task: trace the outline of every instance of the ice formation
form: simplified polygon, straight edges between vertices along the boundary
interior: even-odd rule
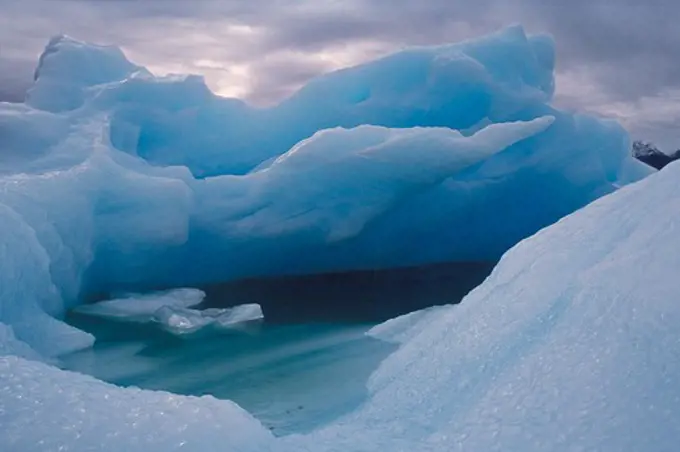
[[[93,339],[51,319],[78,302],[82,294],[145,290],[150,287],[187,286],[242,277],[403,266],[447,261],[496,259],[514,243],[572,211],[652,171],[628,156],[628,136],[617,123],[561,112],[549,106],[553,90],[553,44],[544,36],[527,37],[521,28],[514,27],[489,37],[447,46],[410,49],[373,62],[320,77],[277,106],[267,109],[254,109],[239,101],[213,96],[199,77],[157,77],[129,62],[117,48],[88,45],[63,36],[50,41],[36,71],[37,79],[24,105],[0,104],[0,131],[9,138],[0,142],[0,213],[7,247],[1,259],[2,322],[12,326],[17,337],[45,354],[53,355],[88,345]]]
[[[62,450],[85,451],[99,451],[120,450],[132,452],[199,450],[258,452],[272,450],[273,437],[269,431],[234,403],[207,396],[201,398],[181,396],[168,393],[116,387],[78,373],[63,371],[48,365],[12,356],[0,357],[0,445],[3,451],[15,451],[30,452]]]
[[[258,304],[253,303],[236,306],[231,308],[217,309],[207,309],[202,311],[207,315],[215,318],[218,326],[222,328],[231,328],[244,323],[261,320],[265,317],[264,316],[261,306]]]
[[[265,317],[259,304],[247,304],[228,308],[214,308],[201,310],[164,306],[154,313],[152,320],[160,324],[162,328],[174,334],[181,335],[194,333],[209,327],[215,330],[239,330],[245,328],[253,322],[261,320]]]
[[[427,311],[383,324],[373,332],[378,337],[397,337],[404,345],[381,365],[370,381],[371,400],[348,418],[309,436],[309,450],[430,450],[435,451],[480,450],[563,451],[571,450],[672,451],[677,448],[680,420],[680,387],[676,384],[680,371],[678,322],[680,318],[677,296],[680,286],[674,272],[680,265],[680,243],[677,238],[676,217],[680,207],[680,164],[675,163],[652,177],[605,197],[522,242],[506,253],[489,278],[459,305]]]
[[[357,412],[309,435],[273,439],[269,432],[227,402],[121,389],[86,377],[15,357],[0,357],[1,443],[22,450],[48,450],[57,444],[100,450],[114,444],[126,450],[179,450],[184,444],[227,451],[357,451],[388,450],[411,451],[491,450],[562,451],[573,450],[674,451],[677,439],[680,361],[677,356],[680,315],[675,298],[680,288],[673,273],[680,263],[674,225],[680,204],[680,164],[675,163],[648,179],[609,195],[517,245],[505,255],[488,280],[457,306],[445,307],[383,325],[376,337],[401,337],[402,347],[383,363],[370,382],[371,399]]]
[[[250,323],[264,318],[261,306],[257,304],[246,304],[228,308],[190,309],[202,303],[206,294],[198,289],[182,288],[144,294],[126,294],[118,298],[78,306],[72,310],[78,314],[98,317],[118,321],[140,323],[155,323],[168,332],[179,335],[191,334],[209,326],[215,329],[232,330],[240,329]]]
[[[130,62],[116,48],[87,45],[62,36],[52,40],[40,60],[36,82],[24,105],[0,104],[0,354],[0,368],[0,445],[9,450],[95,449],[152,450],[200,449],[249,450],[574,450],[672,450],[676,442],[678,392],[672,388],[678,369],[674,278],[667,271],[678,267],[672,232],[678,165],[592,204],[511,249],[488,280],[459,306],[395,321],[373,333],[402,344],[401,349],[385,361],[370,382],[371,398],[361,410],[308,436],[275,440],[255,421],[229,402],[123,389],[30,360],[89,346],[94,338],[56,320],[85,294],[196,284],[246,276],[402,266],[443,261],[493,259],[525,237],[594,200],[649,174],[651,170],[630,157],[627,133],[615,123],[552,109],[554,51],[551,39],[541,36],[527,37],[519,26],[497,34],[453,45],[412,49],[316,79],[290,98],[271,109],[254,109],[239,101],[213,96],[199,77],[156,77]]]
[[[120,298],[102,301],[96,303],[81,305],[75,308],[74,311],[82,314],[113,319],[137,322],[149,322],[157,311],[163,308],[189,308],[199,305],[205,297],[205,293],[197,289],[184,288],[146,294],[127,294]]]

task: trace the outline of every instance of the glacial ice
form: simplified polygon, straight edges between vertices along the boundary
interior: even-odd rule
[[[233,402],[216,399],[210,396],[190,397],[155,391],[145,391],[134,388],[120,388],[81,374],[60,370],[53,366],[12,356],[0,357],[0,444],[4,451],[32,452],[62,450],[85,451],[101,451],[120,450],[132,452],[199,450],[258,452],[272,450],[273,437],[269,431]]]
[[[425,128],[391,129],[373,126],[362,126],[352,129],[332,129],[319,132],[310,139],[302,141],[267,167],[246,177],[250,183],[250,192],[243,196],[241,211],[232,211],[222,208],[208,209],[216,193],[222,193],[220,186],[234,184],[231,179],[214,178],[205,182],[209,189],[205,195],[203,208],[211,213],[209,221],[213,224],[234,224],[234,230],[247,237],[277,237],[303,232],[313,235],[318,230],[326,241],[333,242],[357,236],[372,220],[381,216],[410,195],[419,193],[511,146],[516,143],[546,130],[554,121],[554,117],[546,116],[526,122],[492,124],[469,137],[447,128]],[[221,195],[217,201],[221,205],[224,201]],[[200,218],[205,222],[207,214]],[[294,186],[295,190],[286,189]]]
[[[597,201],[508,250],[489,278],[458,305],[419,314],[408,329],[402,328],[409,317],[381,326],[382,334],[405,336],[402,347],[381,364],[369,383],[370,399],[358,412],[303,439],[309,450],[482,450],[565,451],[569,450],[672,451],[677,448],[680,420],[680,387],[676,384],[680,369],[677,295],[680,289],[675,273],[680,264],[676,212],[680,211],[680,164],[674,163],[659,173]]]
[[[446,306],[432,306],[432,307],[413,312],[391,319],[379,324],[367,331],[367,335],[385,342],[397,344],[402,344],[406,342],[419,331],[414,327],[421,324],[425,325],[436,318],[449,308]]]
[[[75,308],[74,312],[82,314],[113,319],[145,323],[151,321],[157,311],[163,308],[189,308],[199,305],[205,297],[205,292],[197,289],[183,288],[145,294],[127,294],[119,298],[97,302],[97,303],[81,305]]]
[[[677,290],[671,270],[679,265],[673,232],[679,166],[674,165],[629,187],[653,171],[630,157],[627,133],[616,123],[552,108],[554,47],[549,37],[527,35],[518,26],[487,37],[446,46],[409,49],[373,62],[320,77],[275,107],[257,110],[240,101],[213,96],[199,76],[156,77],[128,61],[118,49],[84,44],[63,36],[50,41],[36,71],[37,80],[24,105],[0,103],[0,426],[0,447],[9,450],[178,450],[489,450],[674,450],[679,425],[677,380],[678,316],[672,301]],[[243,277],[404,266],[438,262],[496,259],[516,243],[485,282],[459,305],[395,321],[372,333],[403,345],[371,377],[369,401],[354,413],[311,434],[275,440],[264,427],[230,402],[119,388],[36,361],[90,346],[95,338],[57,320],[90,293],[142,292],[151,287],[182,287]],[[603,196],[600,200],[523,241],[529,235]]]
[[[680,314],[674,298],[680,288],[673,273],[680,263],[674,213],[680,208],[680,164],[672,164],[659,173],[601,199],[527,239],[506,253],[488,280],[470,294],[460,305],[441,308],[415,319],[408,328],[394,323],[383,332],[408,334],[400,349],[383,362],[369,382],[370,400],[355,413],[310,434],[273,439],[268,431],[227,402],[118,388],[93,379],[15,357],[0,358],[0,398],[5,409],[0,414],[0,443],[21,450],[49,450],[59,444],[100,451],[114,444],[126,450],[179,450],[182,446],[230,451],[359,451],[386,450],[409,451],[493,450],[560,451],[574,450],[675,451],[680,417],[677,377],[680,371],[678,325]]]
[[[549,37],[528,37],[517,26],[486,38],[452,45],[407,50],[373,62],[320,77],[276,107],[256,110],[239,101],[213,96],[199,77],[156,77],[131,63],[115,48],[86,45],[62,36],[49,42],[26,105],[0,107],[0,131],[10,130],[10,140],[0,143],[0,202],[16,211],[36,234],[49,259],[51,277],[65,308],[73,305],[83,292],[136,291],[153,287],[188,286],[243,277],[409,266],[448,261],[494,260],[518,241],[600,196],[649,174],[650,170],[629,157],[627,133],[615,123],[559,111],[549,106],[553,89],[553,48]],[[507,140],[474,163],[462,156],[493,130],[503,130]]]
[[[24,342],[17,339],[14,334],[12,327],[0,323],[0,356],[12,355],[37,361],[43,361],[43,357]]]
[[[118,298],[78,306],[74,308],[73,312],[83,315],[98,317],[117,321],[139,323],[155,323],[168,332],[179,335],[191,334],[209,326],[215,329],[239,329],[250,323],[265,318],[259,304],[246,304],[228,308],[190,309],[202,303],[206,294],[199,289],[185,288],[142,294],[125,294]]]
[[[264,319],[264,315],[261,306],[255,303],[233,306],[232,308],[216,309],[206,309],[203,313],[216,319],[216,324],[218,327],[227,329],[237,327],[238,325],[260,320]]]
[[[152,320],[160,324],[162,328],[174,334],[181,335],[194,333],[207,327],[217,330],[241,330],[256,321],[262,320],[264,316],[259,304],[247,304],[226,308],[213,308],[201,310],[164,306],[154,313]]]
[[[169,306],[165,306],[157,310],[152,316],[150,320],[159,324],[165,330],[177,335],[190,334],[198,331],[213,323],[215,317],[203,315],[201,311],[197,310],[182,308],[174,308]]]

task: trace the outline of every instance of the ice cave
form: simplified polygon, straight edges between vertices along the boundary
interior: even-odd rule
[[[158,76],[128,60],[121,50],[57,35],[46,45],[24,104],[0,103],[0,449],[10,451],[464,451],[676,450],[680,433],[680,310],[676,306],[680,260],[674,207],[680,209],[680,167],[676,162],[657,172],[631,157],[629,134],[617,122],[553,107],[556,54],[553,38],[513,26],[490,35],[453,44],[413,48],[318,77],[275,106],[263,108],[213,94],[200,76]]]

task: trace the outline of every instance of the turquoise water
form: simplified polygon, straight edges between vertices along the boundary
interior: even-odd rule
[[[67,356],[63,360],[63,366],[121,386],[135,386],[147,389],[165,390],[186,395],[212,395],[218,398],[233,400],[254,415],[277,435],[309,431],[355,409],[366,397],[366,381],[380,362],[394,350],[394,346],[368,337],[364,334],[371,324],[314,324],[278,325],[262,324],[246,333],[216,334],[198,337],[178,338],[149,326],[124,324],[81,318],[72,322],[96,335],[98,341],[93,349]]]
[[[189,395],[212,395],[218,398],[233,400],[258,418],[277,435],[309,431],[357,408],[367,398],[366,383],[372,372],[397,347],[366,336],[365,332],[374,325],[390,318],[433,305],[455,303],[485,278],[494,266],[491,262],[448,264],[411,269],[346,273],[232,282],[202,288],[209,294],[203,307],[224,307],[255,302],[262,305],[266,321],[240,333],[217,333],[176,337],[150,325],[130,324],[72,315],[68,320],[76,326],[92,333],[97,339],[95,348],[63,358],[63,366],[121,386],[134,386]]]

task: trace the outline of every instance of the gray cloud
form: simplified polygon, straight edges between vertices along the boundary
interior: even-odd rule
[[[17,102],[23,101],[26,91],[30,86],[32,78],[35,62],[28,59],[4,58],[0,52],[0,101]]]
[[[336,67],[351,64],[406,46],[447,42],[482,34],[512,23],[522,22],[529,32],[549,32],[556,37],[558,57],[557,104],[617,117],[635,134],[652,133],[650,138],[680,145],[680,131],[673,130],[680,117],[680,109],[670,106],[680,88],[680,28],[676,24],[680,6],[675,0],[616,0],[577,0],[567,1],[525,0],[482,0],[478,1],[430,0],[415,2],[408,0],[194,0],[0,0],[0,60],[10,63],[36,59],[48,36],[64,32],[80,39],[121,45],[135,61],[159,71],[186,71],[203,73],[212,86],[222,92],[242,94],[252,101],[264,103],[280,99],[312,77]],[[0,70],[0,85],[12,70]],[[657,110],[665,113],[662,118],[651,114]]]

